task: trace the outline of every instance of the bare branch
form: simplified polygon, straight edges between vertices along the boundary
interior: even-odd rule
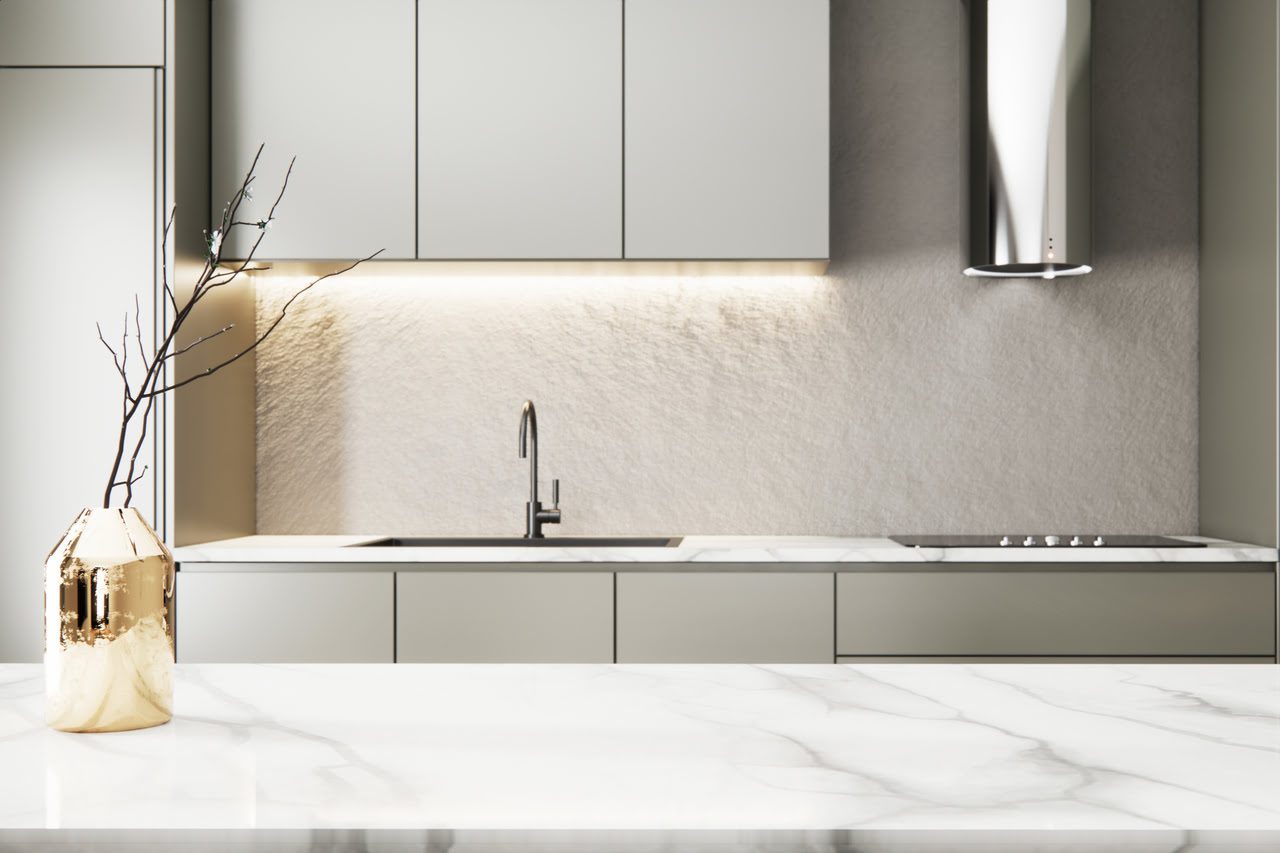
[[[164,356],[171,348],[183,324],[194,308],[208,280],[218,266],[220,252],[210,252],[190,296],[182,307],[178,309],[170,287],[168,291],[176,310],[175,316],[146,371],[137,394],[131,397],[124,363],[127,359],[127,341],[124,346],[124,357],[120,359],[120,368],[126,384],[125,400],[122,405],[122,420],[111,470],[103,498],[103,507],[109,507],[112,492],[115,487],[127,483],[116,479],[123,461],[130,426],[144,398],[148,400],[148,410],[151,397],[163,374],[162,367],[167,361]],[[265,146],[260,145],[241,185],[223,214],[223,231],[246,194]],[[167,265],[167,253],[162,260]],[[126,313],[126,338],[128,325]],[[174,218],[171,212],[170,224]]]
[[[250,188],[256,176],[256,170],[266,143],[259,146],[249,167],[246,171],[246,176],[240,188],[233,196],[231,201],[224,211],[223,224],[224,231],[227,223],[234,220],[241,204],[251,193]]]
[[[145,475],[148,467],[145,463],[141,471],[131,479],[119,480],[112,484],[113,487],[123,486],[128,487],[140,481]],[[129,501],[127,498],[124,507],[129,507]]]
[[[205,281],[204,286],[193,295],[193,302],[198,302],[205,294],[213,289],[225,286],[233,282],[248,266],[253,260],[260,245],[266,234],[266,228],[259,228],[259,233],[246,256],[225,280],[214,281],[227,273],[223,273],[209,276]],[[262,222],[269,222],[274,219],[276,210],[286,191],[297,157],[292,157],[278,193],[266,217]],[[224,233],[231,225],[236,224],[234,220],[228,221],[228,216],[224,215],[223,226]]]
[[[127,368],[128,346],[127,342],[129,323],[129,316],[126,310],[124,315],[124,319],[122,335],[121,356],[121,370],[126,376],[126,384],[127,382]]]
[[[204,377],[211,375],[235,362],[255,349],[270,336],[283,320],[292,304],[304,294],[321,281],[346,273],[367,261],[374,259],[385,250],[382,249],[341,269],[319,276],[293,294],[286,302],[273,321],[261,335],[247,347],[222,362],[207,368],[203,371],[185,379],[160,388],[154,388],[144,393],[148,396],[153,396],[177,389]]]
[[[143,412],[140,431],[131,456],[125,482],[125,496],[124,507],[129,507],[133,496],[133,485],[145,475],[148,466],[144,465],[141,473],[134,475],[138,457],[146,438],[148,426],[154,401],[154,398],[148,398],[146,406]]]
[[[198,338],[187,345],[167,354],[162,358],[169,359],[174,358],[187,352],[204,342],[212,339],[229,332],[235,328],[235,324],[231,323],[223,327],[212,333]]]
[[[175,314],[178,310],[175,294],[169,283],[168,278],[167,246],[176,214],[176,205],[171,211],[163,233],[161,249],[161,272],[163,289]]]
[[[223,213],[219,226],[214,233],[219,236],[220,241],[216,251],[210,251],[210,268],[215,270],[221,259],[221,254],[231,223],[235,221],[240,207],[243,201],[251,196],[250,188],[256,177],[256,169],[266,144],[260,144],[246,173],[241,185],[233,195],[231,200],[224,208]],[[193,300],[197,300],[200,294],[198,290],[193,295]],[[286,174],[285,185],[287,185],[288,174]],[[281,187],[281,195],[285,187]]]
[[[145,371],[149,372],[149,365],[147,355],[143,345],[143,340],[140,322],[141,311],[139,295],[135,292],[135,314],[134,316],[137,348]]]
[[[127,377],[120,362],[116,351],[106,340],[101,327],[100,323],[95,323],[100,341],[112,356],[114,365],[124,381],[127,389],[128,383]]]
[[[176,297],[176,286],[169,281],[168,242],[175,220],[176,209],[171,209],[162,240],[162,287],[174,317],[164,323],[164,332],[149,358],[142,336],[140,299],[135,295],[134,329],[145,373],[136,392],[132,389],[127,368],[129,320],[127,311],[120,352],[108,344],[99,325],[99,338],[110,353],[125,386],[121,422],[114,459],[103,498],[103,507],[109,507],[114,488],[126,489],[125,507],[133,500],[133,486],[143,478],[148,469],[145,464],[138,472],[137,463],[147,436],[155,398],[228,366],[254,350],[268,338],[280,324],[295,301],[321,281],[344,273],[382,254],[380,250],[341,269],[317,277],[290,297],[270,326],[247,347],[204,371],[181,381],[165,384],[169,360],[233,329],[231,324],[175,349],[178,336],[198,304],[212,289],[232,283],[249,268],[287,189],[296,159],[291,159],[280,188],[265,218],[255,221],[241,220],[238,214],[243,202],[252,199],[251,189],[264,147],[260,145],[240,186],[223,210],[220,222],[208,236],[210,244],[201,269],[186,300],[180,306]],[[222,250],[231,227],[257,227],[258,233],[246,256],[229,270],[220,270]],[[132,446],[125,475],[120,476],[135,419],[140,413],[142,422]],[[157,316],[157,332],[162,327]]]

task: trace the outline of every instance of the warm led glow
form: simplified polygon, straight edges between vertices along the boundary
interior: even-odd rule
[[[452,277],[517,277],[521,278],[600,277],[627,279],[650,277],[808,277],[824,275],[830,262],[824,259],[787,259],[783,260],[531,260],[501,261],[370,261],[358,267],[362,275],[425,278]],[[335,271],[349,265],[349,260],[252,262],[251,270],[270,270],[295,276],[315,276]],[[223,267],[235,268],[236,262],[224,261]]]
[[[326,280],[301,300],[316,298],[350,300],[412,297],[428,300],[436,304],[495,308],[519,306],[526,309],[559,304],[613,304],[662,298],[715,299],[741,297],[755,301],[774,300],[793,303],[798,299],[806,299],[829,286],[827,277],[816,275],[656,275],[579,274],[483,275],[473,271],[459,276],[424,275],[417,264],[397,264],[398,269],[388,269],[386,265],[362,266],[342,276]],[[320,273],[313,267],[310,272],[301,272],[301,264],[288,264],[253,273],[252,278],[263,297],[271,299],[296,291]]]

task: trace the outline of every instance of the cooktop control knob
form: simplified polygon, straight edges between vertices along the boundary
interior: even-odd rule
[[[1083,544],[1083,541],[1079,535],[1074,535],[1068,544],[1073,547],[1077,547]]]
[[[1098,535],[1093,541],[1093,546],[1097,547],[1101,547],[1107,545],[1102,535]]]
[[[1060,542],[1060,538],[1055,535],[1047,535],[1044,539],[1045,545],[1049,547],[1053,547],[1057,546]]]
[[[999,542],[1000,547],[1007,547],[1012,544],[1011,539],[1007,536],[1003,536]]]
[[[1024,547],[1031,547],[1036,545],[1036,541],[1034,536],[1027,536],[1022,543]]]

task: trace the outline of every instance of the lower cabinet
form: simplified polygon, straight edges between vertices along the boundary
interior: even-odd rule
[[[638,572],[617,574],[617,662],[622,663],[671,662],[704,663],[729,662],[758,663],[832,663],[834,655],[833,574],[826,572]]]
[[[843,571],[737,569],[685,571],[645,566],[623,571],[555,568],[554,563],[509,570],[474,567],[403,571],[386,564],[353,570],[345,565],[204,564],[212,568],[178,571],[176,623],[179,662],[345,663],[349,662],[542,663],[823,663],[838,661],[1083,660],[1262,660],[1276,656],[1276,572],[1273,564],[1228,564],[1182,568],[1134,569],[1123,564],[1071,565],[953,564],[942,570],[890,564]]]
[[[1264,656],[1275,655],[1275,574],[1272,565],[1260,563],[1257,570],[1222,569],[1178,571],[1054,570],[1050,567],[977,570],[960,565],[939,571],[853,571],[837,574],[837,654],[860,658],[884,656],[1203,657]]]
[[[404,572],[397,574],[397,662],[592,663],[613,662],[613,572],[463,571],[459,572]]]
[[[179,571],[177,585],[176,646],[179,663],[394,663],[394,575],[389,572],[287,572]]]

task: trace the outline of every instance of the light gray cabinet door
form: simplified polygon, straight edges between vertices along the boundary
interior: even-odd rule
[[[418,28],[419,257],[437,259],[593,259],[621,257],[622,168],[622,1],[612,0],[420,0]]]
[[[163,66],[165,59],[165,0],[1,0],[0,5],[0,66]],[[13,115],[6,115],[4,120],[12,120]]]
[[[0,389],[5,412],[0,421],[0,461],[9,493],[0,526],[0,661],[38,661],[41,647],[41,565],[53,545],[82,507],[100,502],[116,447],[122,388],[111,359],[98,340],[94,324],[101,320],[106,335],[119,347],[124,312],[133,310],[136,293],[144,309],[143,328],[150,330],[157,255],[156,71],[149,69],[0,69],[0,285],[4,300],[0,318]],[[139,457],[152,467],[135,492],[135,505],[154,522],[153,446],[149,440]]]
[[[176,592],[177,660],[184,663],[388,663],[394,662],[394,574],[375,571],[329,572],[211,572],[179,571]]]
[[[415,257],[414,122],[415,0],[215,0],[212,5],[212,202],[215,221],[242,178],[259,144],[266,143],[252,200],[239,218],[254,221],[265,216],[276,196],[291,155],[298,159],[288,189],[257,256],[264,259],[360,258],[384,247],[383,259]],[[259,233],[252,227],[235,229],[224,244],[226,257],[244,257]]]
[[[613,662],[613,574],[606,572],[468,572],[402,572],[397,575],[397,662],[582,663]]]
[[[834,656],[833,629],[833,581],[831,573],[739,573],[643,573],[617,575],[617,662],[622,663],[674,662],[681,663],[741,662],[746,663],[789,662],[832,663]]]
[[[828,257],[828,214],[829,12],[827,0],[627,0],[625,7],[625,253],[628,258],[730,259],[824,258]]]
[[[1275,575],[1273,571],[1053,571],[1041,566],[1018,571],[921,571],[845,572],[838,574],[837,649],[841,656],[963,656],[986,655],[1084,656],[1095,655],[1156,656],[1239,656],[1275,654]]]

